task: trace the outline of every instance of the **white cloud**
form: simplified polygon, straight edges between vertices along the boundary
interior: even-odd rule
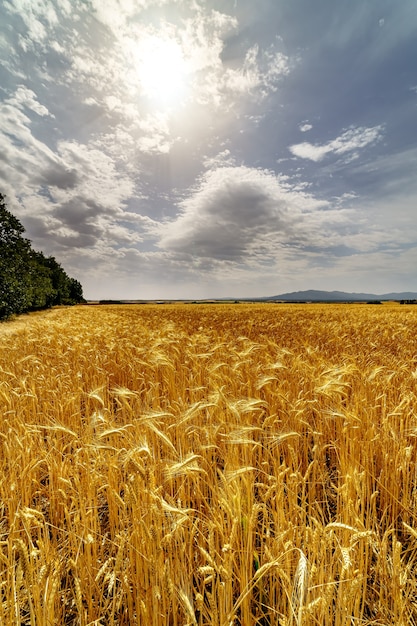
[[[38,102],[33,91],[20,85],[12,97],[0,106],[0,178],[2,189],[11,201],[11,206],[23,222],[34,244],[49,253],[66,248],[95,247],[99,241],[105,241],[110,245],[135,244],[141,240],[144,231],[151,233],[153,224],[140,216],[121,208],[135,193],[135,180],[129,172],[129,165],[100,148],[100,141],[86,144],[75,141],[59,141],[55,152],[32,134],[30,114],[49,116],[48,110]]]
[[[78,173],[79,181],[76,191],[84,197],[92,198],[95,202],[108,207],[116,207],[132,195],[134,190],[134,182],[130,177],[125,175],[113,158],[101,150],[96,148],[93,142],[88,145],[72,141],[63,141],[58,144],[58,152],[68,168],[74,169]],[[64,196],[65,192],[61,192],[59,196]]]
[[[206,157],[203,162],[204,167],[208,169],[215,169],[221,167],[228,167],[236,165],[235,160],[232,156],[229,149],[225,149],[217,154],[216,156],[212,157]]]
[[[307,132],[313,128],[313,125],[306,121],[307,122],[304,122],[299,125],[299,130],[302,132]]]
[[[108,28],[116,37],[123,33],[131,20],[139,15],[148,8],[154,8],[164,5],[168,3],[173,4],[180,4],[181,0],[91,0],[91,4],[94,12],[95,18]]]
[[[224,91],[234,97],[241,95],[253,96],[258,100],[260,100],[270,93],[276,91],[279,80],[280,80],[290,72],[289,58],[283,54],[269,50],[262,52],[258,45],[253,45],[247,52],[244,60],[240,68],[234,69],[225,69],[223,77]]]
[[[12,14],[17,15],[24,23],[28,32],[25,37],[21,37],[20,42],[21,46],[25,49],[33,49],[35,45],[44,44],[50,35],[51,29],[55,27],[59,22],[58,16],[52,2],[47,2],[43,0],[9,0],[3,3],[5,9]]]
[[[140,134],[137,140],[137,147],[143,152],[149,154],[156,153],[167,154],[176,138],[171,137],[169,126],[169,121],[164,113],[156,113],[150,114],[140,120],[136,124]]]
[[[293,145],[288,147],[292,154],[298,157],[311,160],[317,162],[323,159],[331,150],[327,145],[321,146],[313,145],[307,142],[302,143]]]
[[[172,68],[182,84],[182,89],[177,85],[177,103],[171,96],[167,105],[161,97],[152,102],[153,110],[166,107],[173,108],[180,106],[198,104],[213,107],[231,107],[238,101],[242,105],[242,98],[261,98],[276,89],[279,80],[290,72],[290,59],[270,46],[263,51],[257,44],[248,47],[241,60],[232,67],[223,61],[222,57],[228,36],[238,33],[238,23],[235,17],[202,7],[196,3],[185,6],[179,3],[176,20],[170,22],[162,20],[151,25],[140,21],[138,16],[145,3],[124,3],[121,7],[113,0],[102,3],[95,2],[96,15],[99,20],[111,29],[115,38],[113,54],[110,61],[104,54],[78,47],[73,53],[71,79],[75,79],[78,73],[98,91],[104,86],[108,89],[108,81],[117,82],[116,92],[124,85],[123,94],[126,101],[126,89],[131,97],[152,97],[152,92],[160,92],[157,82],[159,72],[167,80],[167,75],[157,68],[163,65],[162,59],[149,61],[149,50],[171,53],[165,64],[172,65],[174,61],[171,57],[175,54],[181,62],[181,67]],[[148,77],[154,73],[151,84]]]
[[[66,101],[55,101],[54,115],[64,112],[65,123],[72,123],[65,131],[79,138],[82,123],[94,125],[95,136],[105,131],[108,140],[99,139],[114,156],[116,148],[111,146],[111,135],[120,137],[123,132],[131,137],[127,150],[131,164],[148,155],[169,153],[177,141],[195,146],[229,122],[230,115],[254,113],[254,105],[259,118],[259,102],[276,89],[279,82],[289,71],[291,61],[272,46],[263,49],[257,45],[248,45],[239,56],[230,61],[225,56],[229,38],[239,35],[239,24],[234,16],[211,9],[196,2],[188,3],[178,2],[171,21],[157,17],[150,23],[141,17],[144,10],[156,2],[139,1],[94,0],[91,15],[84,4],[74,4],[72,13],[66,17],[67,27],[46,41],[44,45],[60,72],[49,73],[49,65],[40,63],[36,70],[40,83],[47,84],[51,94],[58,85],[67,97]],[[178,71],[183,79],[183,90],[173,89],[173,96],[167,101],[152,97],[152,89],[146,89],[140,72],[144,60],[139,43],[150,40],[164,42],[163,48],[179,50],[182,66]],[[62,15],[66,9],[64,0],[55,5],[57,13]],[[32,14],[43,20],[41,9],[34,4]],[[152,75],[152,61],[146,71]],[[36,111],[41,113],[41,103]]]
[[[19,194],[27,193],[33,184],[38,185],[42,179],[44,171],[52,170],[57,174],[66,171],[65,163],[43,142],[36,138],[32,133],[31,127],[32,121],[27,113],[35,110],[38,115],[48,115],[47,109],[38,103],[31,91],[19,88],[13,96],[0,105],[0,177],[8,187],[18,190]]]
[[[250,93],[254,88],[258,87],[261,81],[261,75],[258,63],[259,46],[255,45],[248,50],[241,68],[236,70],[232,69],[226,70],[224,77],[224,81],[225,89],[237,94]]]
[[[38,115],[42,117],[46,116],[55,117],[48,110],[46,107],[38,102],[36,95],[32,90],[23,85],[19,85],[13,97],[8,99],[7,102],[10,106],[14,106],[22,110],[26,108],[34,112]]]
[[[130,163],[140,159],[140,155],[167,154],[178,140],[194,145],[210,131],[211,136],[238,111],[243,115],[251,113],[263,98],[276,89],[279,82],[290,70],[290,59],[269,45],[265,48],[250,43],[231,61],[227,59],[228,39],[239,34],[239,24],[237,18],[224,12],[214,10],[199,2],[140,0],[92,0],[90,9],[83,3],[74,3],[70,12],[68,0],[56,0],[52,3],[39,0],[11,0],[10,11],[17,15],[22,13],[26,29],[23,33],[25,45],[32,46],[31,33],[37,22],[49,26],[48,37],[42,37],[42,46],[26,53],[36,59],[41,50],[47,62],[38,63],[33,67],[40,89],[32,87],[33,99],[28,98],[30,90],[26,87],[25,105],[41,116],[51,115],[35,92],[47,85],[49,93],[54,94],[56,86],[61,88],[60,96],[68,99],[54,101],[53,115],[64,114],[65,123],[71,123],[73,127],[60,130],[78,137],[83,122],[102,115],[102,129],[107,125],[107,135],[120,135],[121,128],[133,138],[129,142]],[[180,71],[184,83],[181,95],[177,87],[168,103],[153,97],[141,78],[141,41],[163,41],[162,50],[178,50],[183,66]],[[167,12],[170,18],[156,17],[151,21],[142,18],[145,10],[166,4],[175,5],[175,12]],[[152,75],[152,62],[146,71]],[[209,117],[212,128],[206,126]],[[110,137],[105,148],[110,149]],[[49,70],[55,67],[60,71]]]
[[[265,58],[267,61],[264,82],[265,87],[269,90],[276,91],[278,81],[289,74],[291,69],[291,64],[288,56],[280,52],[275,51],[273,48],[266,51]]]
[[[313,144],[306,142],[289,146],[289,149],[295,156],[317,162],[322,160],[328,154],[332,154],[340,155],[363,148],[380,140],[383,134],[383,126],[379,125],[374,127],[353,127],[348,129],[335,139],[325,144]]]

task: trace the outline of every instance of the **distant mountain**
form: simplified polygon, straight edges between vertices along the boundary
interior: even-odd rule
[[[305,302],[305,301],[314,302],[351,302],[356,301],[361,302],[365,301],[402,300],[413,300],[417,299],[417,293],[413,292],[389,293],[379,295],[367,293],[350,293],[338,291],[333,291],[307,290],[288,293],[273,296],[263,299],[270,300]]]

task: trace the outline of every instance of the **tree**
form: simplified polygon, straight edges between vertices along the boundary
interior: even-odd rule
[[[30,242],[22,237],[24,229],[20,222],[6,208],[4,196],[0,193],[0,319],[4,319],[14,313],[21,313],[29,306],[28,297],[28,284],[29,280],[28,269],[28,263],[30,248]]]
[[[53,256],[45,258],[43,262],[45,267],[49,269],[53,290],[53,298],[51,305],[69,304],[69,278],[61,266]]]
[[[69,288],[70,294],[70,302],[73,303],[80,303],[85,302],[85,300],[83,294],[83,289],[81,283],[77,280],[73,278],[70,278],[70,286],[69,284],[70,290]]]
[[[54,290],[52,282],[51,273],[48,267],[44,264],[45,258],[41,252],[32,251],[29,265],[31,297],[31,309],[41,309],[50,307],[52,305],[54,297]]]
[[[38,252],[32,249],[30,241],[23,237],[24,228],[17,218],[6,208],[5,198],[0,192],[0,320],[8,318],[12,315],[32,310],[45,308],[58,304],[73,304],[84,302],[82,287],[78,281],[69,277],[54,257],[45,257],[42,252]]]

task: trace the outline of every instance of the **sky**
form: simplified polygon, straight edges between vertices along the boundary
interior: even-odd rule
[[[21,221],[34,248],[54,256],[68,274],[81,281],[86,299],[191,299],[225,297],[260,297],[307,289],[381,293],[417,290],[417,0],[137,0],[0,0],[0,192],[6,195],[7,206]]]

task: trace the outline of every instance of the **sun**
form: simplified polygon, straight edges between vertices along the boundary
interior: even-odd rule
[[[181,46],[174,39],[151,35],[144,39],[139,43],[136,53],[136,68],[142,93],[151,100],[160,105],[179,105],[184,98],[186,90],[187,66]]]

